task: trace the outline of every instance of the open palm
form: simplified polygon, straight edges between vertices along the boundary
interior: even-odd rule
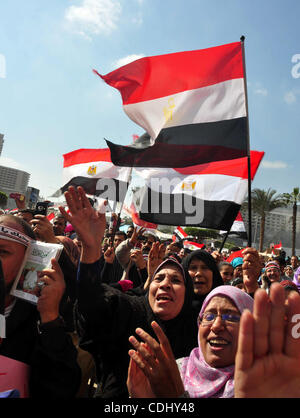
[[[283,287],[279,283],[275,283],[271,286],[270,297],[260,288],[255,294],[253,315],[247,311],[242,315],[239,333],[239,339],[234,380],[235,384],[235,397],[270,397],[275,398],[300,397],[300,340],[295,333],[295,323],[293,319],[294,315],[300,313],[300,295],[293,291],[289,296],[285,307],[285,295]]]
[[[96,246],[100,247],[104,235],[106,224],[105,214],[95,211],[91,205],[85,193],[83,188],[79,186],[77,190],[72,186],[70,186],[65,194],[66,201],[70,212],[69,215],[62,206],[58,208],[66,220],[71,223],[82,242],[86,247],[90,247],[92,248]]]

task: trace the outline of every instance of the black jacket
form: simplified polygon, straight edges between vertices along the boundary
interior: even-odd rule
[[[157,321],[163,329],[169,340],[175,356],[177,358],[189,355],[191,350],[197,346],[197,322],[191,307],[193,295],[193,285],[189,279],[186,285],[185,300],[181,313],[174,319],[169,321],[161,321],[154,314],[149,305],[147,295],[137,296],[124,293],[108,285],[101,283],[98,263],[90,264],[80,263],[78,273],[78,331],[80,338],[80,347],[93,355],[96,365],[98,379],[101,383],[101,396],[105,398],[111,397],[118,398],[129,398],[126,385],[129,361],[128,350],[132,347],[128,340],[130,335],[135,335],[136,328],[140,327],[155,338],[156,337],[150,325],[153,320]]]
[[[6,338],[3,339],[0,348],[0,355],[2,355],[20,361],[29,365],[31,369],[30,373],[29,388],[31,398],[45,398],[50,399],[75,397],[80,385],[81,379],[81,371],[77,361],[77,351],[70,337],[63,327],[58,326],[46,329],[40,335],[37,328],[37,322],[39,315],[36,306],[20,299],[16,299],[16,302],[9,316],[6,320]]]

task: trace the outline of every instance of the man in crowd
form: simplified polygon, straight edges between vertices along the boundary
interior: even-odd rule
[[[291,257],[291,265],[294,271],[294,274],[299,266],[299,262],[298,257],[294,255],[294,256]]]
[[[64,218],[59,214],[57,215],[56,215],[53,221],[53,230],[55,235],[58,236],[64,236],[65,234],[66,222]]]
[[[268,292],[270,287],[273,282],[281,282],[281,272],[280,267],[277,261],[270,260],[272,261],[267,262],[265,266],[265,271],[263,275],[262,276],[262,285],[261,287],[267,290]]]
[[[157,241],[158,241],[158,237],[155,235],[149,232],[145,232],[143,231],[142,237],[143,235],[142,245],[141,249],[143,254],[146,255],[149,253],[152,247],[152,244]]]
[[[179,254],[183,247],[182,241],[174,241],[167,245],[166,250],[166,256],[171,255],[169,254],[174,253]]]
[[[134,231],[134,226],[129,226],[126,233],[127,237],[127,238],[131,238],[132,235]]]
[[[5,301],[6,337],[2,339],[0,346],[0,354],[22,363],[16,363],[18,367],[23,363],[22,369],[30,367],[29,377],[22,386],[29,397],[50,399],[75,397],[80,384],[81,372],[77,362],[77,351],[65,329],[65,325],[60,315],[59,307],[65,290],[63,274],[56,259],[52,261],[52,268],[45,270],[39,280],[42,285],[37,306],[21,299],[16,298],[10,294],[11,288],[23,262],[26,249],[30,242],[35,236],[30,226],[21,218],[11,215],[0,215],[0,259],[2,266],[4,283]]]

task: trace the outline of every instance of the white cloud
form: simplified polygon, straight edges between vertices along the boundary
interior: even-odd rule
[[[11,168],[27,171],[24,166],[23,166],[19,163],[12,159],[7,157],[0,156],[0,165]]]
[[[258,88],[254,90],[254,94],[255,94],[263,96],[267,96],[268,94],[268,90],[265,88]]]
[[[297,100],[296,95],[300,92],[298,91],[291,91],[293,90],[290,91],[285,93],[284,97],[284,101],[288,104],[292,104],[296,102]]]
[[[261,167],[269,169],[282,169],[287,168],[287,163],[286,163],[282,161],[262,161],[261,166]]]
[[[116,0],[82,0],[82,4],[79,6],[70,6],[65,13],[65,20],[71,30],[81,35],[87,39],[91,39],[89,35],[109,34],[116,29],[121,13],[121,4]]]
[[[121,58],[113,63],[113,67],[116,68],[118,68],[129,63],[141,58],[145,57],[145,55],[143,54],[133,54],[125,57]]]

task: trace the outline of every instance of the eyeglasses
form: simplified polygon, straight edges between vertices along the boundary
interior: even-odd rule
[[[200,321],[202,325],[212,325],[216,319],[216,318],[220,316],[223,323],[224,321],[226,325],[227,324],[239,323],[240,319],[240,315],[236,314],[228,313],[219,314],[211,312],[206,312],[200,317]]]

